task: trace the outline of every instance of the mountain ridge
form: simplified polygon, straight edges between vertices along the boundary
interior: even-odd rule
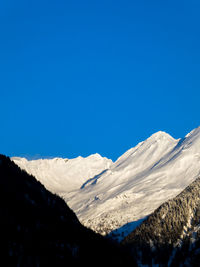
[[[69,192],[79,189],[83,183],[87,181],[90,178],[99,173],[106,168],[107,168],[112,164],[111,160],[101,156],[97,153],[86,157],[79,156],[73,159],[63,158],[42,159],[32,160],[27,160],[26,158],[14,157],[11,158],[19,167],[25,170],[29,173],[33,175],[46,186],[46,188],[55,193],[63,192],[63,187]],[[76,166],[80,166],[77,170]]]
[[[200,126],[181,139],[175,139],[165,132],[160,131],[152,135],[146,140],[140,143],[126,152],[114,162],[104,158],[105,164],[98,173],[97,169],[95,174],[87,179],[75,190],[68,192],[64,182],[60,179],[62,191],[58,192],[75,212],[82,223],[97,232],[105,235],[120,228],[120,234],[123,234],[123,226],[124,224],[126,234],[133,230],[130,222],[135,222],[140,221],[154,211],[156,208],[169,199],[174,197],[193,181],[200,171]],[[129,231],[127,228],[128,224],[130,227]],[[44,180],[44,184],[49,182]],[[76,168],[81,167],[77,165]]]

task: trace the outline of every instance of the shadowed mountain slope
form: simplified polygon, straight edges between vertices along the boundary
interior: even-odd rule
[[[3,266],[31,266],[78,266],[87,265],[91,266],[95,263],[103,265],[107,264],[111,266],[129,266],[126,256],[120,249],[112,244],[107,240],[81,225],[73,212],[61,198],[51,193],[32,176],[23,171],[8,158],[0,154],[0,212],[1,216],[0,225],[0,232],[1,240],[0,245],[1,259],[1,263],[4,262]]]

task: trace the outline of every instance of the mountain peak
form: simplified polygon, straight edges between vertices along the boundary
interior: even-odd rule
[[[199,136],[200,136],[200,126],[194,129],[185,136],[185,138],[188,138],[196,136],[194,137]]]
[[[151,140],[149,139],[154,140],[155,140],[159,141],[157,140],[169,139],[174,140],[174,138],[172,136],[167,133],[163,131],[159,131],[155,133],[150,136],[147,140]]]
[[[90,155],[86,158],[94,158],[101,159],[102,157],[99,153],[95,153]]]
[[[55,164],[58,162],[21,162],[15,159],[14,160],[19,166],[35,176],[40,181],[50,190],[63,197],[70,206],[77,214],[83,224],[99,233],[105,234],[117,229],[120,229],[118,233],[122,230],[123,225],[140,220],[147,216],[163,202],[176,195],[194,180],[200,171],[200,127],[198,127],[184,138],[180,139],[175,139],[167,133],[163,131],[158,131],[126,152],[114,162],[98,154],[94,154],[84,158],[77,158],[68,160],[67,164]],[[130,224],[125,230],[127,234],[129,228]]]

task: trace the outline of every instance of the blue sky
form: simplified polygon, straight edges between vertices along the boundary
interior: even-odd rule
[[[127,150],[157,131],[162,130],[167,132],[176,138],[182,137],[194,128],[199,126],[200,92],[200,5],[199,0],[183,1],[172,0],[166,1],[145,0],[137,1],[112,1],[50,0],[20,1],[7,0],[0,3],[0,73],[1,77],[0,94],[0,141],[1,153],[11,156],[48,157],[56,156],[72,158],[80,155],[85,156],[97,152],[114,160]]]

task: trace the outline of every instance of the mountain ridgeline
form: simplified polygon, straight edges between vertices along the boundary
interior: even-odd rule
[[[157,209],[137,228],[123,240],[122,244],[128,248],[136,258],[139,265],[152,266],[156,265],[161,267],[168,266],[172,267],[181,266],[200,266],[200,177],[199,177],[181,193],[176,197],[164,203]]]
[[[125,153],[115,162],[95,154],[86,158],[64,159],[59,158],[29,161],[23,158],[12,158],[0,157],[0,187],[2,191],[0,209],[2,216],[1,224],[2,250],[9,260],[8,266],[14,266],[13,262],[19,266],[75,266],[85,264],[90,266],[94,264],[116,266],[135,266],[137,261],[138,266],[176,267],[183,266],[200,266],[200,126],[181,139],[175,139],[164,132],[158,132]],[[108,240],[109,238],[121,241],[120,245],[115,245]],[[107,235],[107,239],[93,232],[92,230],[103,235]],[[26,170],[30,175],[21,170]],[[52,192],[47,191],[44,186]],[[15,166],[14,161],[19,167]]]
[[[86,265],[93,266],[94,262],[102,266],[108,265],[113,266],[129,266],[130,261],[126,254],[121,251],[119,247],[113,244],[108,240],[81,225],[73,211],[67,206],[64,200],[46,190],[44,186],[33,177],[22,170],[12,161],[7,157],[0,155],[0,212],[1,216],[0,225],[0,233],[1,239],[0,246],[1,262],[2,266],[37,267],[42,266],[82,266]],[[132,261],[131,266],[135,264]]]
[[[133,231],[134,227],[162,204],[166,201],[176,196],[192,182],[193,182],[200,172],[200,127],[192,131],[183,138],[179,139],[175,139],[165,132],[159,131],[126,152],[114,162],[99,155],[95,154],[85,158],[80,157],[73,159],[64,159],[60,158],[50,159],[28,160],[21,158],[11,158],[20,167],[36,177],[48,190],[61,196],[76,214],[82,224],[98,233],[104,235],[111,234],[120,241],[129,233]]]

